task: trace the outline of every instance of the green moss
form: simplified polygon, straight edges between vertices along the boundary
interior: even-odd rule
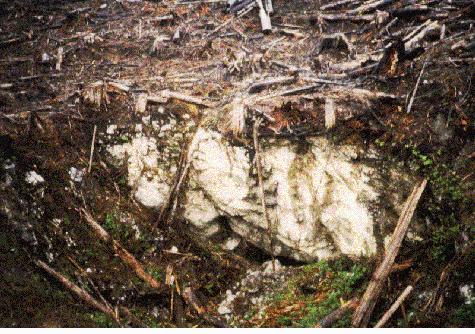
[[[472,327],[475,323],[475,303],[471,303],[469,304],[465,304],[460,307],[454,311],[451,317],[451,319],[448,325],[451,327]]]
[[[165,273],[159,268],[155,266],[150,266],[147,270],[150,275],[156,280],[160,282],[161,281],[162,281],[165,275]]]
[[[406,161],[417,171],[428,180],[428,188],[425,192],[425,199],[420,203],[418,212],[427,218],[431,223],[428,236],[427,254],[433,264],[438,264],[443,265],[454,255],[456,242],[462,232],[469,232],[474,230],[475,225],[472,222],[470,227],[464,224],[460,218],[460,213],[464,207],[470,204],[470,200],[465,194],[463,181],[460,178],[454,171],[448,159],[448,155],[440,150],[436,152],[423,152],[411,142],[396,150],[398,155],[406,156]],[[384,147],[378,138],[375,143],[380,147]]]
[[[332,265],[325,261],[320,261],[315,264],[315,268],[320,272],[320,275],[325,275],[325,280],[323,284],[323,288],[329,291],[326,297],[322,302],[316,303],[311,302],[307,306],[305,317],[295,323],[300,327],[313,327],[324,317],[341,306],[341,299],[345,300],[348,299],[358,286],[366,272],[366,268],[358,264],[354,264],[349,270],[344,268],[344,264],[340,261],[337,261]],[[308,268],[305,269],[309,272]]]
[[[287,327],[292,325],[292,321],[293,321],[291,317],[286,315],[282,315],[277,318],[277,323],[278,325],[283,327]]]
[[[125,143],[129,142],[131,138],[127,135],[123,135],[119,137],[119,142],[121,143]]]
[[[93,312],[95,313],[91,313],[88,315],[91,320],[98,326],[96,327],[105,328],[111,328],[116,327],[113,322],[106,314],[99,312]]]
[[[106,216],[104,223],[105,228],[109,230],[111,232],[116,232],[119,228],[118,223],[118,219],[115,213],[107,213]]]
[[[271,301],[270,309],[274,310],[271,314],[281,313],[279,310],[285,309],[288,305],[302,305],[303,309],[299,306],[299,311],[285,312],[276,318],[276,325],[288,327],[313,327],[323,318],[341,306],[341,302],[351,299],[356,293],[360,293],[363,287],[362,283],[368,271],[364,265],[360,264],[352,263],[352,261],[346,258],[335,261],[321,261],[303,266],[299,272],[291,278],[284,288],[280,291],[276,292]],[[345,315],[345,317],[334,325],[337,327],[346,327],[350,325],[350,315]],[[302,286],[313,286],[316,290],[315,294],[305,295],[302,291]]]

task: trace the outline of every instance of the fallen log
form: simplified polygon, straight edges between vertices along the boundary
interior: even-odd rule
[[[331,327],[334,323],[341,319],[349,310],[351,310],[355,309],[358,305],[358,299],[354,298],[346,303],[336,310],[332,312],[321,320],[318,323],[315,327],[320,328],[327,328]]]
[[[383,260],[374,273],[372,278],[362,298],[360,304],[353,314],[352,327],[367,327],[371,315],[392,267],[408,228],[410,222],[412,218],[420,198],[427,184],[427,180],[425,179],[414,187],[413,191],[406,201],[403,209]]]

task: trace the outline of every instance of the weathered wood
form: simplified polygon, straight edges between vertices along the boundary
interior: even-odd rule
[[[271,86],[279,84],[288,84],[294,82],[296,78],[293,76],[283,76],[279,77],[276,77],[253,83],[249,88],[249,93],[253,94],[258,92],[270,86]]]
[[[429,24],[422,29],[412,37],[405,42],[405,49],[407,53],[411,52],[413,50],[418,46],[420,45],[420,44],[429,32],[437,30],[440,30],[440,25],[437,21],[431,22],[430,20]]]
[[[374,273],[372,278],[362,298],[359,306],[356,310],[353,316],[352,323],[353,327],[367,327],[370,317],[385,283],[406,233],[410,222],[412,218],[420,198],[427,184],[427,180],[425,179],[415,186],[411,194],[406,201],[402,211],[383,260]]]
[[[320,10],[325,11],[323,10],[335,9],[342,6],[346,5],[350,5],[355,3],[359,3],[361,1],[359,0],[340,0],[338,1],[333,1],[327,4],[320,7]]]
[[[261,23],[261,28],[263,32],[269,32],[272,30],[272,26],[271,21],[269,14],[266,10],[262,2],[262,0],[256,0],[257,3],[259,8],[259,15]]]
[[[321,18],[327,21],[343,21],[366,22],[370,22],[372,21],[377,17],[373,14],[367,14],[359,15],[343,13],[338,13],[340,14],[323,14],[322,13]]]
[[[161,94],[164,98],[171,98],[198,105],[210,108],[212,107],[212,104],[206,102],[199,98],[192,96],[186,95],[181,93],[168,90],[164,90]]]
[[[378,8],[389,4],[395,1],[393,0],[379,0],[375,1],[366,1],[365,3],[358,7],[354,9],[347,11],[346,12],[346,13],[351,14],[355,14],[362,13],[370,11],[373,11]]]
[[[333,99],[329,98],[328,98],[326,99],[325,100],[325,109],[324,107],[325,113],[325,127],[328,129],[332,128],[336,123],[336,119],[334,103]]]

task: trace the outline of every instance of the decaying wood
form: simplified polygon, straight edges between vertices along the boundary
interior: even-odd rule
[[[147,272],[141,263],[129,252],[116,240],[112,238],[106,230],[102,228],[86,210],[83,209],[81,210],[84,215],[85,220],[99,238],[103,241],[111,244],[113,248],[115,253],[119,256],[124,263],[135,272],[137,276],[147,283],[153,288],[158,290],[161,292],[163,288],[162,284],[161,284]]]
[[[362,298],[360,303],[353,316],[352,323],[353,327],[367,327],[371,315],[389,274],[402,242],[406,234],[410,222],[412,218],[420,198],[427,184],[425,179],[416,185],[411,194],[406,201],[389,244],[386,251],[384,259],[375,271],[371,280]]]
[[[327,49],[342,49],[348,52],[352,52],[353,48],[351,43],[344,33],[334,33],[332,34],[326,34],[322,36],[319,40],[315,49],[312,53],[312,55],[318,55],[323,51]]]
[[[135,106],[135,109],[137,113],[145,113],[148,102],[163,104],[167,102],[167,98],[159,95],[150,95],[143,93],[138,96],[137,99]]]
[[[318,328],[327,328],[331,327],[334,323],[341,319],[348,311],[353,310],[358,306],[358,299],[354,298],[346,303],[336,310],[332,312],[321,320],[320,320],[316,326]]]
[[[120,322],[116,314],[113,309],[102,303],[93,298],[89,293],[72,282],[62,274],[56,271],[41,260],[36,260],[35,264],[57,279],[63,286],[87,304],[93,308],[109,316],[116,322],[120,325]]]
[[[198,105],[203,106],[209,108],[213,107],[213,105],[207,102],[206,102],[199,98],[192,96],[187,95],[180,93],[167,90],[166,90],[161,93],[162,97],[167,98],[167,99],[171,98]]]
[[[413,290],[413,286],[409,285],[405,289],[394,303],[383,316],[378,322],[375,326],[375,328],[380,328],[384,326],[394,313],[400,306],[407,297],[412,291]]]
[[[321,10],[323,11],[331,9],[335,9],[342,6],[349,4],[355,3],[359,3],[361,1],[359,0],[341,0],[337,1],[333,1],[327,4],[320,7]]]
[[[363,13],[369,11],[374,10],[382,6],[387,5],[395,1],[396,0],[375,0],[377,1],[370,0],[372,1],[367,1],[363,4],[352,10],[349,10],[345,12],[349,14],[354,14]]]
[[[130,91],[130,87],[122,83],[114,81],[109,81],[108,83],[107,81],[108,91],[109,89],[113,90],[112,89],[124,92],[126,93]]]
[[[230,132],[236,137],[240,136],[245,131],[247,111],[247,107],[245,101],[245,99],[241,96],[235,96],[229,104],[223,107],[226,114],[226,118],[227,118],[225,122],[226,132]]]
[[[401,263],[394,263],[391,269],[391,273],[404,271],[410,268],[414,265],[414,261],[412,258]]]

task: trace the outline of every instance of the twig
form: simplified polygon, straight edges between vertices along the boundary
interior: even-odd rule
[[[104,304],[99,302],[95,299],[87,292],[72,282],[62,274],[56,271],[49,266],[45,263],[40,260],[33,261],[37,266],[41,268],[57,279],[63,286],[69,290],[75,295],[82,300],[92,307],[110,316],[115,321],[120,325],[120,323],[114,311],[110,308]]]
[[[109,302],[105,299],[98,288],[94,283],[87,273],[72,257],[68,255],[67,257],[70,262],[80,271],[80,275],[85,277],[88,281],[102,302],[102,303],[108,307],[108,308],[113,309]]]
[[[410,285],[406,287],[406,288],[390,308],[383,316],[378,322],[375,326],[375,328],[382,328],[398,308],[411,292],[413,290],[413,286]]]
[[[158,219],[154,223],[153,229],[157,228],[158,222],[166,223],[172,219],[174,215],[176,208],[178,204],[178,199],[182,189],[183,184],[188,174],[191,165],[192,155],[194,152],[198,143],[197,141],[192,140],[188,146],[187,150],[182,152],[180,159],[178,171],[177,171],[173,185],[169,193],[166,201],[163,205],[160,211]]]
[[[307,93],[311,91],[313,91],[321,86],[321,84],[315,84],[313,85],[308,85],[301,87],[299,87],[278,92],[267,95],[256,97],[254,101],[255,102],[261,101],[277,97],[282,96],[294,95],[302,93]]]
[[[136,275],[147,283],[153,288],[159,290],[160,293],[164,287],[148,273],[146,271],[142,264],[129,252],[117,241],[110,236],[93,218],[86,210],[82,209],[86,221],[93,230],[98,237],[104,242],[111,243],[116,254],[121,258],[124,263],[136,273]]]
[[[422,76],[425,69],[426,63],[427,65],[427,61],[428,60],[424,61],[421,71],[416,82],[415,87],[412,94],[406,109],[406,113],[410,113],[418,88]]]
[[[253,131],[253,137],[255,152],[255,156],[257,168],[258,179],[260,194],[261,202],[264,218],[266,222],[268,231],[268,235],[270,246],[270,253],[271,251],[273,269],[275,272],[275,264],[274,249],[273,236],[272,225],[268,213],[266,205],[265,196],[263,185],[263,180],[262,163],[260,153],[260,147],[258,139],[258,131],[261,121],[259,119],[254,122]]]
[[[93,136],[91,144],[90,155],[88,169],[88,174],[92,173],[91,172],[93,156],[95,145],[95,141],[97,129],[97,125],[94,125]]]
[[[415,186],[411,194],[406,201],[390,242],[383,260],[374,273],[372,278],[361,300],[361,303],[354,313],[352,323],[353,327],[367,327],[370,317],[385,283],[406,233],[408,227],[420,198],[427,184],[427,180],[425,178],[422,182]]]

